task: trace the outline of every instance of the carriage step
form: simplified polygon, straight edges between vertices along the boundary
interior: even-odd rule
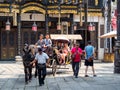
[[[70,68],[65,68],[61,67],[63,68],[59,67],[61,68],[55,68],[58,69],[68,69]]]
[[[70,68],[58,67],[55,69],[68,69]],[[46,67],[49,68],[54,68],[52,67]]]

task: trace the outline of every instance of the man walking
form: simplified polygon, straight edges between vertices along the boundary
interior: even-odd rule
[[[91,66],[92,68],[94,78],[96,76],[93,63],[93,58],[92,58],[94,54],[94,47],[92,46],[90,41],[89,41],[87,46],[85,48],[85,56],[86,54],[85,59],[85,67],[86,65],[85,73],[85,77],[88,77],[87,73],[88,69],[88,66]]]
[[[45,43],[43,38],[43,34],[40,34],[39,36],[39,40],[35,43],[36,48],[35,46],[35,55],[38,51],[38,50],[37,46],[38,47],[42,48],[42,51]],[[35,78],[36,78],[38,73],[37,70],[37,61],[35,64]]]
[[[39,84],[40,86],[44,85],[44,81],[46,76],[46,66],[48,66],[49,60],[49,58],[47,54],[42,51],[42,48],[38,48],[38,53],[36,54],[35,59],[31,64],[36,62],[37,60],[38,64],[37,63],[38,71],[38,76]]]
[[[72,55],[71,54],[72,58],[72,67],[75,78],[78,78],[79,68],[79,64],[81,60],[82,49],[80,47],[79,49],[79,44],[77,44],[79,43],[75,44],[75,48],[74,46],[71,51]]]

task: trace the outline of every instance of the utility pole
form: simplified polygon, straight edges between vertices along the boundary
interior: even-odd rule
[[[84,3],[85,16],[85,45],[87,45],[87,21],[88,9],[88,0],[85,0]]]
[[[104,33],[107,33],[107,21],[108,17],[107,19],[108,13],[108,4],[106,0],[104,0],[103,6],[104,6],[103,10],[104,16],[104,23],[105,21],[104,26]],[[107,46],[107,38],[105,38],[104,41],[104,47],[106,50]]]
[[[120,0],[117,0],[117,40],[115,44],[115,55],[114,68],[114,73],[119,73],[120,75]]]
[[[23,3],[19,0],[18,2],[19,6],[19,10],[18,19],[18,55],[21,55],[21,3]]]
[[[111,31],[111,0],[108,0],[107,4],[108,2],[108,8],[107,11],[108,9],[107,22],[107,33]],[[107,38],[107,46],[109,54],[110,52],[110,46],[111,48],[110,43],[111,43],[110,40],[111,42],[110,38]]]

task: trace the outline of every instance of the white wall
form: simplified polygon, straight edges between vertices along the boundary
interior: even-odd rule
[[[104,48],[100,48],[100,37],[99,39],[100,33],[100,25],[104,25],[104,18],[102,17],[98,17],[98,59],[103,60],[104,58]]]
[[[45,15],[43,14],[36,14],[26,13],[22,13],[21,16],[21,21],[45,21]],[[30,20],[30,15],[32,15],[32,18]]]

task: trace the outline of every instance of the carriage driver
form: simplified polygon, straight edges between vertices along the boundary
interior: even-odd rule
[[[44,81],[46,76],[46,66],[49,66],[49,60],[50,60],[48,55],[42,51],[42,48],[38,48],[38,52],[35,57],[35,60],[31,62],[31,64],[35,63],[37,60],[38,64],[38,76],[39,84],[40,86],[44,85]]]
[[[42,48],[43,47],[45,43],[43,39],[43,34],[40,34],[39,39],[36,43],[36,44],[34,45],[39,46]]]

